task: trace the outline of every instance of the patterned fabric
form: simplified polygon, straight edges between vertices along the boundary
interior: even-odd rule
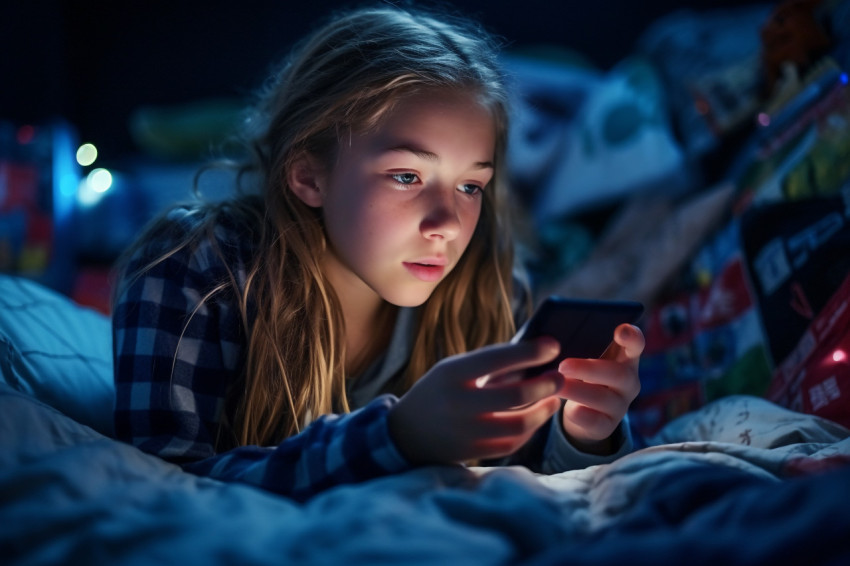
[[[229,277],[227,267],[215,258],[211,240],[202,240],[196,250],[185,248],[156,264],[125,287],[115,306],[113,318],[116,388],[115,428],[117,437],[131,442],[143,450],[177,462],[200,459],[214,455],[213,446],[223,412],[223,401],[227,386],[239,376],[238,367],[244,353],[244,339],[238,314],[224,295],[220,294],[198,307],[202,297],[211,291],[216,283]],[[191,228],[192,218],[175,213],[171,214],[177,229],[137,253],[128,264],[127,273],[131,274],[149,263]],[[222,247],[232,251],[236,277],[244,276],[244,256],[237,249]],[[231,240],[226,224],[217,229],[216,237],[224,242]]]
[[[170,461],[184,465],[187,470],[225,480],[243,481],[283,494],[303,498],[336,483],[359,481],[409,468],[389,437],[385,414],[396,398],[382,395],[363,408],[345,416],[329,416],[318,419],[298,435],[289,438],[276,447],[246,447],[216,455],[214,445],[220,430],[227,387],[238,379],[240,366],[245,354],[245,337],[236,307],[224,292],[198,306],[217,283],[227,280],[232,273],[240,283],[244,280],[245,266],[251,254],[250,243],[244,243],[237,226],[224,222],[217,226],[214,239],[202,239],[196,248],[185,247],[147,270],[141,277],[130,281],[118,299],[113,316],[116,385],[115,436]],[[131,274],[145,266],[185,235],[197,221],[183,209],[170,214],[176,228],[134,255],[126,270]],[[214,246],[225,253],[226,263],[216,256]]]
[[[301,433],[289,438],[274,448],[251,446],[242,447],[184,466],[186,470],[197,474],[253,484],[287,495],[298,500],[305,500],[319,491],[340,484],[357,482],[407,469],[411,467],[397,451],[389,436],[386,417],[387,411],[397,401],[394,396],[382,395],[363,408],[344,415],[326,415],[313,422]]]

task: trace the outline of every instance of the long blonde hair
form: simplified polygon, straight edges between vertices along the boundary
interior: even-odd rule
[[[292,163],[306,152],[332,168],[338,146],[353,133],[380,126],[381,118],[401,96],[430,88],[462,89],[480,97],[491,109],[497,133],[494,164],[496,173],[486,191],[476,232],[458,264],[420,309],[415,343],[402,388],[408,388],[441,358],[508,339],[514,330],[511,302],[513,291],[513,240],[506,217],[507,197],[503,168],[507,130],[507,96],[497,60],[496,41],[478,26],[461,18],[382,5],[339,14],[301,43],[264,87],[247,123],[245,140],[251,157],[240,167],[240,177],[260,179],[261,196],[242,195],[223,206],[207,208],[209,214],[192,238],[209,237],[220,212],[225,208],[256,230],[256,253],[242,285],[235,276],[217,286],[236,294],[248,340],[247,360],[239,382],[230,386],[218,449],[245,444],[271,445],[299,431],[306,422],[320,415],[349,409],[345,393],[344,328],[339,302],[319,264],[327,244],[320,212],[302,203],[288,187],[287,174]]]

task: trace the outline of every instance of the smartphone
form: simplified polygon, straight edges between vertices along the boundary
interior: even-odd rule
[[[560,344],[560,354],[555,360],[543,365],[523,370],[523,379],[532,377],[557,367],[562,360],[568,357],[583,358],[598,358],[603,354],[613,340],[613,333],[617,326],[623,323],[635,324],[640,318],[644,310],[643,304],[635,301],[569,299],[558,296],[550,296],[541,303],[511,341],[513,343],[546,335],[557,339]]]

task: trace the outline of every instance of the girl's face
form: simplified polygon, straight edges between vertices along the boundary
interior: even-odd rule
[[[404,98],[382,119],[380,127],[367,133],[353,136],[350,143],[342,143],[335,168],[322,180],[319,191],[331,252],[325,263],[326,272],[342,302],[382,299],[398,306],[421,305],[458,262],[470,241],[480,215],[484,188],[492,178],[496,134],[492,113],[473,96],[463,93],[433,91]]]

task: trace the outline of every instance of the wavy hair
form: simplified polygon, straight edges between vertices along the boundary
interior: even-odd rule
[[[230,387],[218,449],[247,444],[271,445],[296,432],[318,415],[349,410],[345,390],[345,331],[338,299],[321,269],[321,258],[328,246],[320,212],[302,203],[288,187],[287,174],[292,164],[307,152],[329,169],[334,163],[338,147],[355,133],[379,127],[383,116],[404,96],[432,89],[459,89],[478,96],[491,111],[496,128],[495,175],[484,193],[481,215],[470,243],[457,265],[419,310],[414,348],[400,389],[408,388],[441,358],[508,339],[514,330],[512,309],[513,283],[513,245],[507,214],[507,191],[503,172],[508,123],[507,96],[497,57],[497,41],[475,23],[457,16],[382,5],[339,13],[301,42],[262,88],[246,124],[245,142],[249,157],[239,166],[240,178],[257,179],[260,195],[244,195],[226,204],[230,214],[236,214],[256,232],[256,253],[243,284],[233,276],[218,286],[236,295],[248,338],[247,359],[240,380]],[[214,209],[192,238],[209,236],[223,207]]]

